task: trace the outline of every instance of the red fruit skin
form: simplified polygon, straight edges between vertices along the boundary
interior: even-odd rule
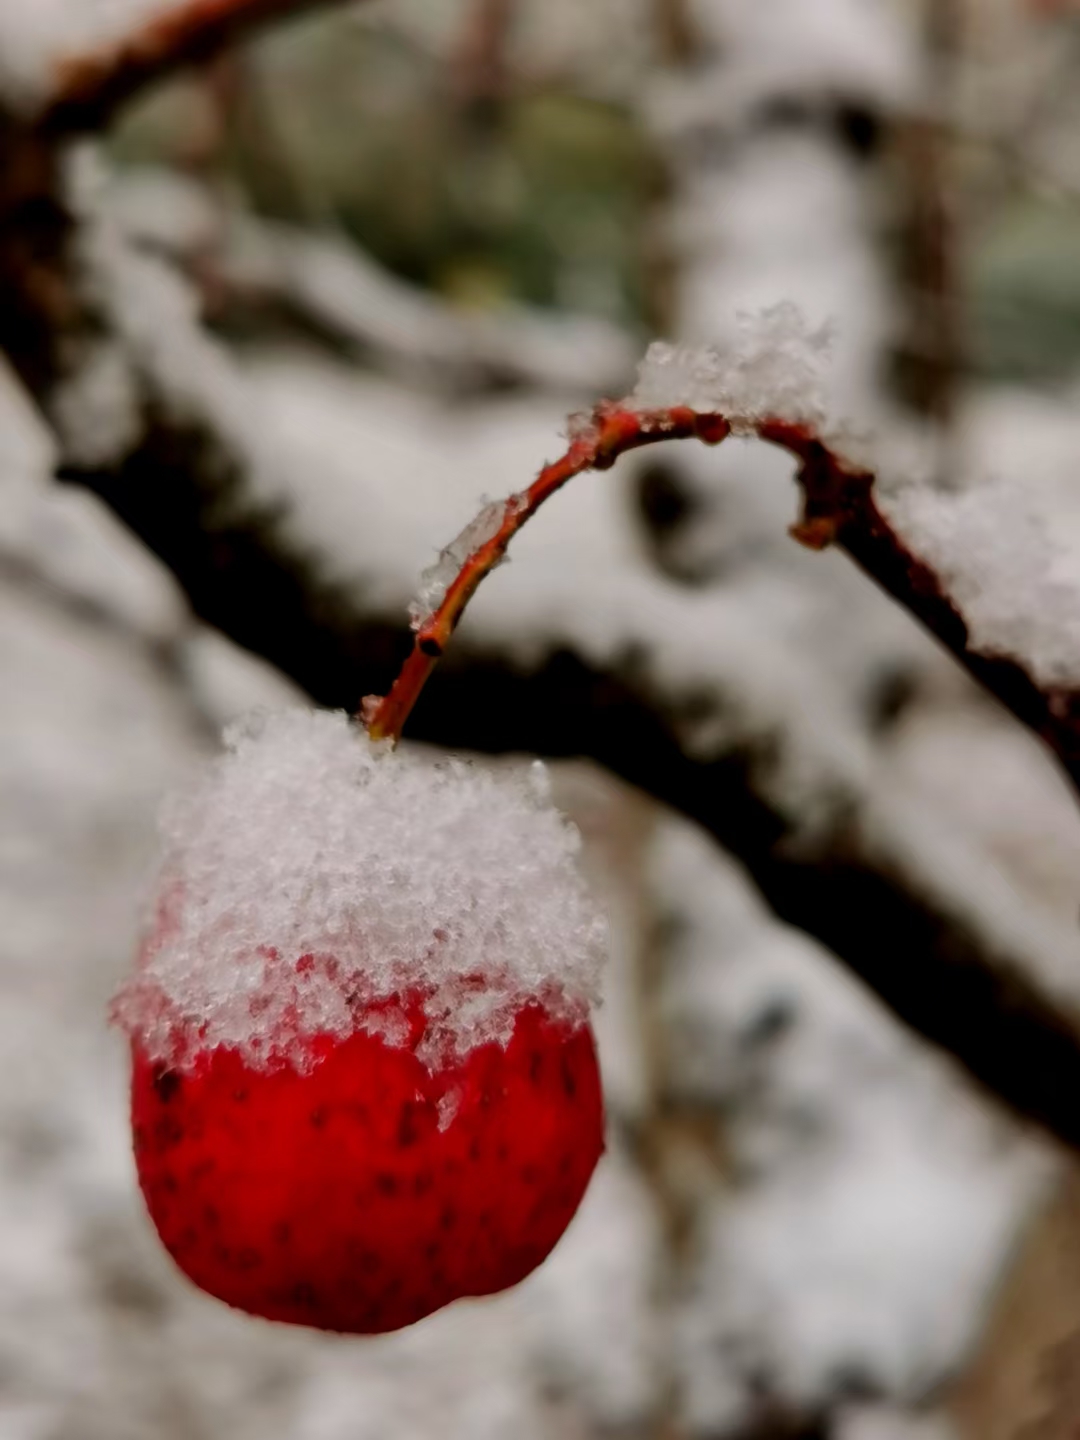
[[[417,1026],[408,1045],[393,1047],[380,1037],[360,1030],[343,1040],[326,1034],[311,1041],[315,1063],[303,1074],[288,1064],[256,1069],[232,1048],[202,1049],[177,1069],[150,1060],[133,1044],[132,1123],[137,1172],[149,1212],[166,1249],[195,1285],[234,1306],[268,1319],[356,1334],[382,1333],[408,1325],[458,1298],[497,1292],[522,1280],[546,1257],[573,1217],[603,1148],[603,1106],[594,1039],[589,1025],[556,1020],[535,1003],[521,1012],[507,1046],[488,1043],[433,1075],[416,1056]]]

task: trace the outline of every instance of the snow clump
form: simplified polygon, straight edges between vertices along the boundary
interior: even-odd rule
[[[895,485],[881,496],[883,509],[908,547],[933,569],[962,614],[975,652],[1016,659],[1042,687],[1075,687],[1080,681],[1080,591],[1076,582],[1078,554],[1075,538],[1036,485],[1009,483],[989,477],[957,492],[937,491],[923,484]]]
[[[812,331],[796,306],[784,301],[754,314],[740,314],[738,341],[729,349],[676,346],[653,341],[638,369],[637,385],[623,403],[640,414],[685,405],[698,413],[722,413],[734,434],[751,434],[762,420],[777,419],[821,428],[825,423],[824,364],[831,340],[827,326]]]
[[[169,801],[161,822],[164,847],[156,908],[136,970],[113,1002],[113,1017],[150,1056],[181,1065],[195,1047],[234,1046],[249,1063],[307,1063],[316,1034],[346,1036],[360,1027],[381,1034],[393,1046],[408,1041],[404,998],[420,996],[426,1025],[417,1053],[433,1068],[490,1041],[506,1043],[520,1009],[535,1002],[560,1019],[584,1020],[597,997],[607,929],[577,870],[578,833],[551,804],[544,767],[499,772],[455,758],[435,761],[373,743],[341,713],[291,710],[239,723],[226,732],[226,750],[194,789]]]

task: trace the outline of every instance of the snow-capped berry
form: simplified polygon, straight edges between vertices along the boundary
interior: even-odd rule
[[[293,711],[230,734],[228,752],[194,794],[170,806],[157,910],[138,966],[113,1008],[132,1038],[134,1063],[132,1112],[139,1179],[162,1240],[181,1266],[203,1289],[269,1318],[362,1332],[396,1328],[462,1295],[487,1293],[514,1283],[544,1258],[574,1213],[602,1147],[602,1103],[589,1015],[603,952],[603,926],[576,872],[577,835],[550,805],[541,775],[498,774],[459,762],[434,763],[372,745],[341,716]]]

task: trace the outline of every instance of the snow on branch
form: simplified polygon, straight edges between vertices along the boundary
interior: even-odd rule
[[[106,123],[118,107],[143,87],[177,68],[204,60],[246,32],[274,20],[325,4],[328,0],[187,0],[169,5],[128,0],[109,8],[83,0],[51,0],[41,7],[42,33],[35,48],[52,57],[43,101],[36,106],[42,127],[51,133],[96,130]],[[71,49],[68,37],[73,30],[82,43],[78,50]],[[30,77],[25,89],[41,84],[40,77]]]
[[[443,555],[431,612],[414,608],[415,650],[388,697],[366,700],[366,713],[377,736],[396,735],[483,577],[501,561],[513,537],[546,499],[583,470],[609,468],[626,451],[672,439],[697,438],[713,446],[731,435],[754,435],[795,455],[803,512],[791,535],[814,551],[835,544],[936,636],[975,678],[1050,747],[1080,792],[1080,592],[1052,576],[1050,544],[1013,489],[1000,485],[954,496],[911,486],[893,497],[892,507],[878,505],[875,476],[828,443],[819,383],[819,359],[828,343],[823,333],[808,334],[792,306],[779,304],[757,317],[743,317],[743,344],[730,354],[653,344],[640,368],[635,390],[621,402],[601,402],[590,416],[576,416],[570,427],[570,448],[522,492],[486,509]]]
[[[791,534],[812,550],[835,544],[931,631],[982,685],[1048,744],[1080,791],[1080,593],[1047,575],[1039,534],[1025,534],[1015,506],[1003,513],[997,491],[954,496],[910,489],[894,499],[893,508],[908,538],[877,502],[874,474],[848,460],[826,440],[818,363],[828,338],[806,332],[793,306],[777,306],[744,323],[743,344],[731,354],[654,345],[642,365],[636,389],[623,401],[600,403],[591,415],[572,421],[570,448],[525,491],[485,510],[479,525],[446,551],[433,611],[413,615],[417,636],[413,655],[384,703],[366,702],[375,735],[396,735],[482,578],[502,560],[512,537],[549,496],[582,470],[609,468],[624,452],[661,441],[693,437],[714,445],[731,434],[752,435],[788,450],[795,458],[804,511]]]
[[[835,544],[924,625],[991,694],[1040,737],[1059,760],[1074,787],[1080,790],[1080,592],[1050,574],[1049,543],[1017,488],[991,485],[953,495],[910,486],[891,496],[879,497],[871,473],[850,470],[826,447],[807,433],[792,448],[801,461],[798,477],[803,493],[803,517],[792,533],[811,549]],[[791,437],[764,426],[761,437],[788,444]]]

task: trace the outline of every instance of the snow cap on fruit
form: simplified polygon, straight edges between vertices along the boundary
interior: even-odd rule
[[[543,766],[504,769],[375,745],[342,713],[294,710],[247,720],[226,732],[226,750],[191,791],[170,800],[161,819],[164,848],[157,903],[139,965],[114,1002],[113,1016],[151,1056],[179,1064],[195,1046],[229,1045],[251,1062],[308,1064],[311,1037],[375,1028],[393,1045],[408,1040],[408,1011],[419,994],[426,1024],[418,1052],[431,1066],[489,1041],[506,1042],[520,1010],[535,1002],[555,1016],[584,1019],[597,997],[607,927],[578,874],[578,833],[552,805]]]

